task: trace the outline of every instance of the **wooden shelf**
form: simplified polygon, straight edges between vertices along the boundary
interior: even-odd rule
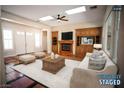
[[[73,40],[63,40],[59,41],[59,43],[64,43],[73,44]]]

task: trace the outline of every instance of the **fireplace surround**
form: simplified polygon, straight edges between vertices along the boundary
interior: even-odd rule
[[[67,44],[65,43],[64,45],[64,43],[60,46],[62,46],[62,51],[71,51],[71,44]]]
[[[59,47],[60,45],[59,49],[59,53],[60,55],[69,56],[73,55],[73,40],[61,40],[63,41],[59,41]]]

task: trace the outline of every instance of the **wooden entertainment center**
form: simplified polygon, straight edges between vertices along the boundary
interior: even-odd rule
[[[101,27],[96,27],[94,28],[90,28],[76,29],[76,52],[75,50],[76,57],[83,58],[85,57],[87,51],[88,52],[92,52],[93,50],[93,44],[97,44],[101,43],[101,39],[102,29]],[[91,38],[92,42],[91,44],[86,44],[88,43],[84,44],[86,43],[82,44],[82,39],[81,41],[82,38],[86,39],[87,38]]]
[[[73,53],[73,47],[76,47],[75,48],[75,56],[78,58],[83,59],[85,56],[87,51],[88,52],[92,52],[93,50],[93,44],[97,44],[101,43],[101,39],[102,29],[101,27],[95,27],[93,28],[88,28],[78,29],[74,30],[76,31],[75,37],[76,35],[76,39],[75,41],[76,45],[74,46],[74,42],[73,40],[60,40],[59,42],[58,37],[58,31],[53,31],[52,34],[52,51],[55,53],[65,56],[74,56]]]

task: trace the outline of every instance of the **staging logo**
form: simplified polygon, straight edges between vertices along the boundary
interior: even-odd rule
[[[110,74],[100,74],[98,75],[99,79],[100,85],[120,85],[121,83],[120,78],[122,77],[120,75]]]

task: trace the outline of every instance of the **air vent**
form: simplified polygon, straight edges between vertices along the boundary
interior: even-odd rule
[[[96,6],[92,6],[90,7],[91,11],[92,9],[96,9],[98,7]]]

